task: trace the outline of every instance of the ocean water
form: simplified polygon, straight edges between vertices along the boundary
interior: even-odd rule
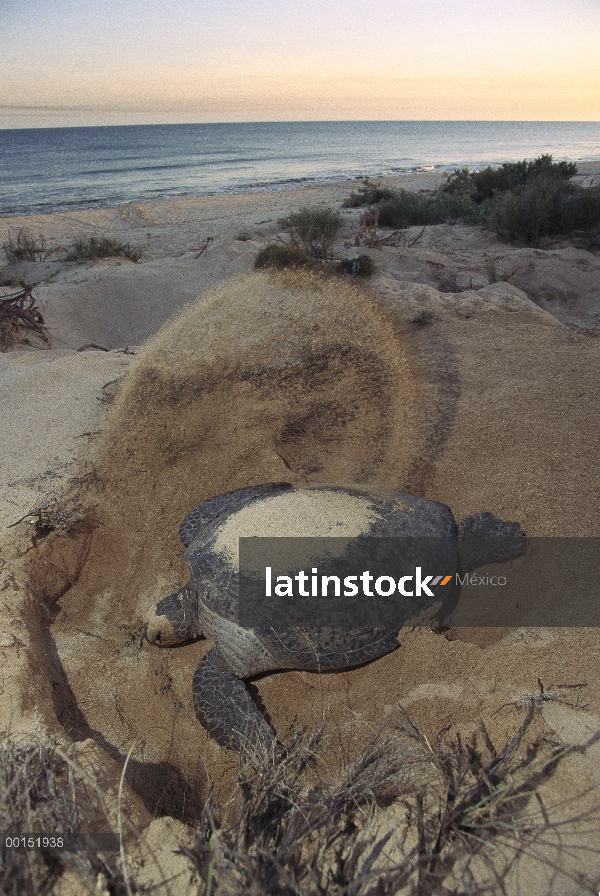
[[[467,122],[449,121],[349,122],[345,121],[124,126],[72,128],[0,130],[0,215],[26,214],[144,201],[172,196],[288,189],[298,186],[360,177],[402,173],[421,168],[449,171],[456,167],[477,168],[551,153],[556,160],[580,161],[600,158],[600,122]]]

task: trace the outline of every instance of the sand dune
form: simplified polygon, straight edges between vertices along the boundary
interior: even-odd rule
[[[599,536],[599,258],[581,249],[513,249],[473,227],[430,226],[413,248],[368,249],[379,269],[366,286],[312,274],[251,273],[254,254],[276,231],[277,217],[303,204],[338,205],[349,187],[335,186],[286,193],[189,199],[25,220],[57,244],[83,232],[124,236],[147,252],[142,263],[24,265],[4,272],[4,278],[41,279],[36,292],[53,340],[49,350],[18,349],[0,356],[2,489],[0,494],[2,722],[27,731],[39,714],[45,726],[121,764],[134,739],[140,742],[127,776],[141,824],[158,812],[188,823],[196,817],[212,777],[222,798],[236,785],[237,759],[211,741],[192,713],[191,682],[195,666],[210,646],[206,641],[162,652],[142,641],[142,623],[156,602],[187,579],[176,527],[188,511],[204,497],[265,481],[395,488],[448,503],[456,518],[484,510],[519,521],[528,535]],[[310,726],[325,718],[333,737],[324,758],[328,770],[359,751],[380,719],[399,702],[428,738],[447,725],[452,732],[474,730],[481,717],[499,742],[519,723],[522,695],[553,689],[562,697],[541,702],[541,726],[566,742],[581,742],[600,727],[600,635],[597,630],[479,630],[440,634],[418,629],[401,634],[399,651],[360,669],[320,676],[299,672],[263,676],[254,687],[284,741],[298,722]],[[559,818],[559,803],[599,784],[598,747],[567,761],[539,790]],[[597,873],[597,837],[572,825],[565,831],[564,854],[552,853],[566,873]],[[572,880],[523,863],[521,878],[536,877],[528,892],[572,893]],[[359,210],[347,210],[338,255],[352,255]],[[28,592],[51,608],[43,612],[25,601]],[[581,796],[581,811],[598,803],[590,794]],[[20,227],[22,219],[0,222],[3,229]],[[108,350],[76,351],[91,342]],[[435,182],[424,173],[413,187]],[[208,235],[215,241],[196,257]],[[247,227],[251,240],[235,239]]]

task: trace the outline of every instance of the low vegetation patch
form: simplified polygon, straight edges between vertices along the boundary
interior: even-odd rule
[[[532,161],[525,160],[513,163],[504,163],[498,168],[489,167],[477,172],[471,172],[467,169],[455,170],[451,175],[447,175],[440,189],[441,193],[466,196],[478,204],[494,198],[499,194],[517,190],[541,177],[552,180],[559,184],[568,182],[577,172],[576,164],[564,161],[554,163],[551,155],[543,155]]]
[[[354,208],[366,205],[371,205],[385,200],[394,198],[396,195],[395,191],[389,188],[383,187],[378,183],[374,183],[366,176],[363,180],[363,186],[359,188],[357,192],[352,191],[350,195],[341,205],[346,208]]]
[[[270,243],[257,253],[254,263],[254,269],[269,268],[280,270],[286,268],[302,267],[310,265],[313,263],[311,258],[303,249],[298,246],[281,243]]]
[[[206,802],[194,849],[183,850],[196,867],[212,896],[235,896],[249,893],[282,896],[320,896],[325,893],[371,896],[376,893],[403,893],[420,896],[442,893],[504,892],[503,884],[519,856],[535,857],[539,839],[552,844],[552,821],[545,808],[528,805],[540,783],[573,748],[558,745],[530,731],[537,709],[532,699],[516,734],[497,750],[484,725],[467,740],[440,735],[433,742],[423,736],[402,710],[378,731],[356,762],[330,781],[311,782],[312,769],[318,766],[322,745],[320,733],[296,738],[281,761],[265,758],[240,772],[240,801],[233,810]]]
[[[339,212],[317,207],[304,207],[297,212],[279,220],[278,225],[281,229],[289,233],[291,246],[302,249],[312,259],[327,259],[332,257],[334,243],[342,223],[342,218]]]
[[[540,245],[544,240],[564,237],[586,248],[595,249],[600,245],[600,185],[585,188],[573,183],[572,178],[577,172],[576,164],[563,161],[555,163],[550,155],[542,155],[534,160],[506,163],[497,168],[489,166],[478,172],[460,169],[445,177],[444,183],[433,193],[413,193],[403,190],[392,191],[366,179],[363,186],[343,203],[347,207],[370,206],[369,213],[372,217],[378,214],[378,226],[393,228],[456,222],[480,223],[494,231],[502,240],[528,245]]]
[[[566,236],[583,238],[587,233],[591,238],[600,226],[600,187],[584,188],[541,174],[527,183],[519,190],[507,193],[498,198],[489,215],[489,225],[502,240],[537,245],[542,238]]]
[[[3,251],[9,263],[14,263],[22,261],[38,262],[47,260],[51,255],[55,255],[59,252],[64,252],[63,258],[67,261],[96,261],[102,258],[115,257],[123,257],[135,262],[141,260],[141,251],[129,245],[107,237],[84,237],[75,239],[67,249],[49,249],[45,237],[41,234],[37,237],[32,231],[22,227],[14,237],[9,231],[8,239],[3,245]]]
[[[140,261],[142,255],[140,250],[106,237],[93,237],[79,238],[73,241],[65,256],[65,260],[77,262],[82,261],[96,261],[103,258],[118,257],[123,257],[134,262]]]
[[[395,710],[354,761],[325,775],[321,758],[325,742],[322,731],[297,732],[283,757],[259,750],[240,771],[237,790],[225,804],[216,804],[208,794],[192,847],[181,845],[179,853],[189,861],[187,880],[179,875],[174,891],[215,896],[321,896],[324,892],[357,896],[401,892],[416,896],[445,892],[504,892],[504,883],[520,856],[546,864],[566,825],[585,821],[589,830],[597,823],[598,810],[585,817],[577,815],[575,794],[571,818],[555,823],[537,788],[573,752],[581,753],[600,739],[600,732],[576,748],[549,739],[544,726],[535,724],[540,710],[534,694],[523,701],[523,722],[499,750],[483,724],[467,739],[444,731],[432,740],[423,735],[400,707]],[[112,829],[106,797],[89,768],[85,770],[51,739],[40,733],[23,741],[7,735],[0,737],[0,830],[7,833],[80,833],[99,810],[106,818],[106,830]],[[83,852],[1,849],[0,890],[8,896],[49,893],[66,871],[82,893],[109,892],[118,896],[146,891],[137,878],[140,865],[130,859],[131,844],[140,837],[121,808],[119,795],[118,827],[124,834],[120,855],[91,850]],[[572,875],[569,882],[580,886],[583,880]],[[160,877],[165,892],[170,892],[166,878]]]
[[[55,740],[40,733],[35,736],[21,741],[9,735],[0,735],[0,831],[4,834],[55,837],[66,834],[75,834],[87,829],[86,817],[91,806],[90,793],[97,807],[102,799],[99,786],[62,752]],[[52,891],[54,885],[66,870],[77,877],[82,893],[94,893],[99,879],[110,882],[112,892],[125,894],[124,879],[114,860],[109,865],[106,854],[90,851],[52,850],[40,848],[19,849],[2,844],[0,874],[0,892],[9,896],[44,896]]]
[[[380,226],[395,228],[405,228],[416,225],[432,225],[447,222],[451,223],[459,221],[474,223],[480,220],[481,216],[476,204],[464,196],[444,194],[438,191],[431,194],[423,193],[415,193],[399,190],[394,197],[381,201],[378,206],[380,214],[379,221]]]
[[[367,254],[363,254],[355,258],[349,259],[342,259],[339,263],[337,267],[338,272],[346,274],[351,276],[368,277],[372,276],[376,270],[376,265],[372,258]]]
[[[9,263],[14,263],[22,261],[29,261],[34,262],[46,260],[52,250],[48,250],[46,241],[43,235],[35,236],[32,231],[25,228],[21,228],[15,237],[9,232],[8,239],[3,245],[3,250]]]

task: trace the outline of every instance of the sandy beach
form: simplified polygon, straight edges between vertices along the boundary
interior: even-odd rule
[[[600,257],[570,244],[548,249],[515,248],[478,227],[460,224],[410,228],[397,246],[355,248],[361,210],[340,207],[358,181],[277,192],[178,198],[110,208],[0,219],[0,245],[25,226],[56,249],[79,237],[109,236],[142,251],[139,264],[118,257],[93,264],[48,260],[5,265],[0,273],[4,294],[20,281],[35,284],[34,294],[49,331],[50,346],[20,344],[0,355],[0,657],[0,714],[4,728],[26,734],[40,724],[90,760],[114,789],[129,748],[138,742],[127,778],[130,814],[166,852],[183,837],[212,781],[221,800],[233,791],[239,769],[237,758],[211,740],[194,716],[191,686],[194,669],[211,644],[203,640],[177,649],[158,650],[142,640],[143,625],[159,599],[185,583],[186,573],[176,527],[193,506],[214,495],[266,481],[395,489],[448,504],[457,520],[484,510],[520,523],[527,536],[600,536]],[[359,753],[377,725],[399,704],[432,742],[441,729],[468,737],[483,719],[492,740],[500,744],[521,724],[525,695],[538,695],[538,730],[564,744],[583,743],[600,728],[600,629],[479,629],[440,633],[419,628],[401,632],[399,650],[362,668],[326,675],[292,672],[263,675],[253,686],[281,738],[288,741],[297,723],[310,728],[326,719],[330,742],[322,758],[324,775]],[[598,873],[599,743],[540,780],[538,792],[562,835],[545,843],[538,858],[525,857],[505,884],[507,893],[568,894]],[[277,220],[305,205],[341,209],[344,223],[334,252],[339,259],[368,253],[378,268],[366,282],[303,276],[286,280],[252,268],[257,251],[279,234]],[[413,190],[434,190],[442,175],[425,171],[382,180],[383,184]],[[598,162],[579,164],[581,179],[600,175]],[[173,384],[169,394],[154,386],[158,370]],[[297,365],[286,380],[277,365]],[[171,318],[185,310],[184,326]]]

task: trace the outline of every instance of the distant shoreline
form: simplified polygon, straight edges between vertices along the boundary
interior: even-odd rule
[[[322,206],[339,207],[352,191],[357,191],[361,184],[361,178],[320,184],[300,185],[288,190],[258,190],[254,192],[235,192],[177,196],[107,205],[14,215],[0,215],[0,245],[22,228],[43,234],[54,243],[63,244],[82,234],[112,234],[134,242],[142,240],[151,232],[156,235],[161,248],[167,233],[199,230],[204,236],[219,233],[222,228],[234,230],[248,227],[255,229],[302,206]],[[423,171],[375,179],[388,187],[413,191],[435,190],[441,182],[443,173],[435,171]],[[158,247],[153,243],[151,256]],[[600,170],[600,161],[595,167]]]
[[[401,181],[405,178],[427,174],[441,176],[454,170],[454,166],[445,166],[439,165],[410,168],[405,171],[392,174],[368,174],[353,176],[334,176],[327,178],[307,178],[267,184],[259,182],[242,187],[210,191],[170,193],[160,197],[146,197],[136,200],[145,204],[167,202],[186,199],[197,199],[213,197],[240,196],[251,196],[259,194],[277,194],[335,185],[347,185],[348,190],[365,179],[380,181]],[[111,201],[93,200],[87,203],[74,203],[69,206],[64,205],[50,206],[46,209],[40,208],[4,211],[0,209],[0,218],[68,213],[83,210],[88,211],[115,208],[132,204],[133,200],[128,199],[117,203]]]
[[[436,189],[442,181],[444,175],[454,170],[452,166],[435,165],[414,168],[392,175],[367,175],[352,177],[335,177],[327,179],[298,181],[279,186],[269,186],[262,184],[247,188],[195,193],[184,192],[167,196],[119,202],[92,202],[88,204],[74,204],[70,207],[60,206],[55,208],[0,212],[0,231],[4,230],[6,222],[37,218],[46,219],[62,216],[70,216],[81,213],[87,216],[91,213],[113,211],[137,205],[157,207],[163,204],[224,200],[239,198],[256,199],[296,193],[317,194],[321,192],[342,192],[346,196],[356,189],[366,177],[390,187],[412,191]],[[600,159],[577,162],[578,178],[590,178],[600,175]]]
[[[600,158],[600,123],[513,122],[374,122],[308,122],[207,125],[11,130],[0,131],[0,216],[31,215],[109,208],[128,203],[143,203],[192,197],[294,193],[299,189],[329,188],[341,183],[345,188],[362,178],[400,177],[400,183],[425,173],[442,174],[467,167],[471,170],[548,155],[583,166]]]

